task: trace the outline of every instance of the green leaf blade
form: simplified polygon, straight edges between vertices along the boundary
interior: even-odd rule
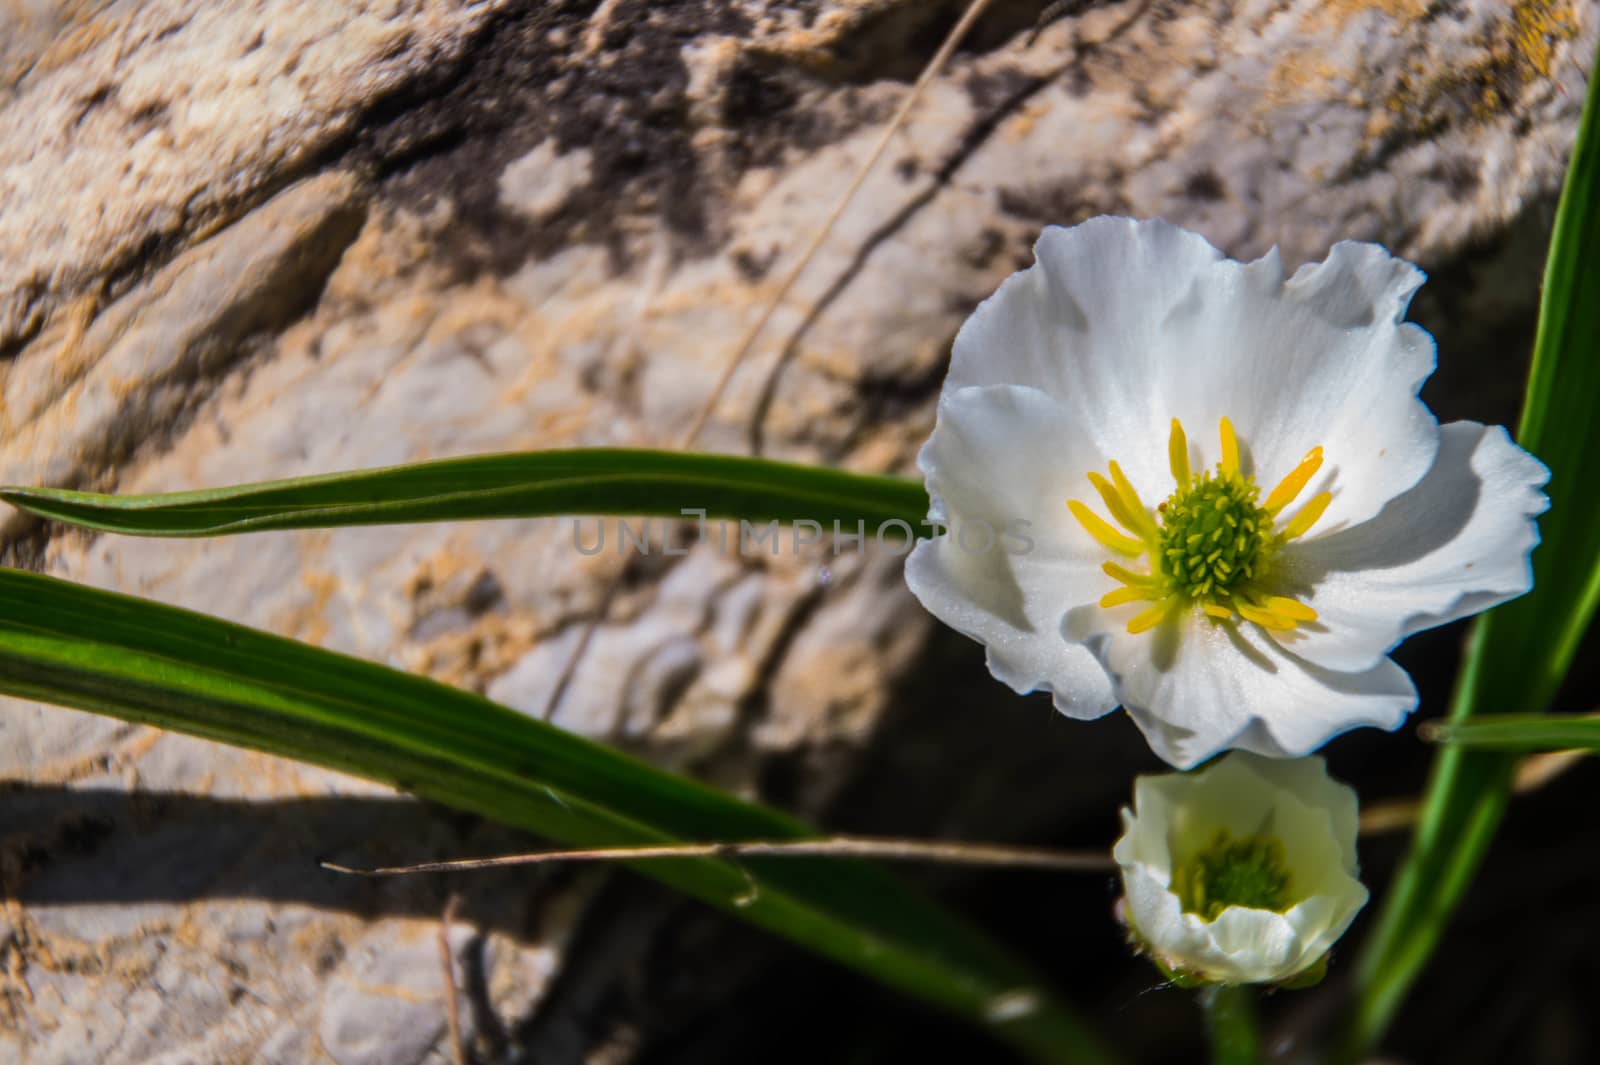
[[[1448,718],[1461,723],[1487,710],[1541,713],[1552,703],[1600,601],[1600,497],[1591,484],[1594,459],[1600,455],[1600,251],[1600,80],[1592,78],[1552,237],[1532,366],[1517,441],[1549,466],[1551,509],[1541,521],[1542,544],[1533,555],[1535,583],[1532,593],[1486,615],[1474,627]],[[1513,755],[1452,745],[1437,757],[1413,845],[1382,905],[1376,925],[1357,964],[1354,1008],[1343,1051],[1347,1061],[1367,1055],[1379,1042],[1442,935],[1446,922],[1467,890],[1503,816],[1512,782]]]
[[[1572,715],[1513,714],[1509,715],[1482,715],[1456,722],[1443,723],[1427,729],[1426,738],[1453,747],[1521,753],[1532,753],[1574,750],[1600,754],[1600,718]]]
[[[928,495],[920,482],[747,457],[629,449],[579,449],[484,455],[187,492],[129,496],[46,488],[0,487],[0,499],[38,516],[104,531],[143,536],[196,537],[274,530],[423,522],[580,515],[682,518],[686,509],[705,510],[707,519],[741,519],[752,522],[812,520],[831,530],[833,521],[855,533],[859,521],[871,535],[887,522],[904,522],[914,532],[928,510]],[[885,534],[903,537],[906,532],[893,525]]]
[[[179,609],[26,573],[0,569],[0,693],[64,705],[267,752],[359,775],[568,844],[586,846],[802,837],[812,832],[782,814],[729,797],[465,692],[421,678]],[[637,864],[639,871],[906,992],[983,1025],[1038,1060],[1105,1062],[1111,1057],[1075,1016],[1042,993],[1031,973],[977,933],[875,866],[855,860],[686,858]],[[1021,988],[1039,994],[1039,1008],[999,1025],[988,1017],[991,1004]]]

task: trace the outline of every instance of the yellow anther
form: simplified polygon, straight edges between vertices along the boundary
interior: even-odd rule
[[[1143,588],[1154,588],[1159,581],[1155,575],[1138,574],[1112,561],[1108,561],[1102,564],[1102,570],[1109,576],[1127,585]]]
[[[1169,461],[1172,474],[1179,488],[1187,486],[1191,479],[1191,472],[1189,463],[1187,438],[1179,420],[1175,417],[1172,421],[1169,442]]]
[[[1084,504],[1076,500],[1069,500],[1067,505],[1073,515],[1093,538],[1111,550],[1130,557],[1137,557],[1145,552],[1146,546],[1143,542],[1123,534],[1097,515]]]
[[[1291,540],[1303,535],[1318,521],[1331,502],[1332,496],[1330,492],[1321,492],[1311,498],[1284,528],[1282,534],[1283,539]]]
[[[1232,423],[1227,417],[1223,417],[1220,422],[1219,430],[1222,454],[1219,468],[1223,475],[1236,478],[1240,472],[1240,460],[1239,445]]]
[[[1106,593],[1099,601],[1099,605],[1104,608],[1109,608],[1133,602],[1150,600],[1152,594],[1152,590],[1127,586],[1123,586]]]
[[[1292,598],[1277,596],[1266,596],[1261,605],[1274,613],[1288,618],[1296,622],[1311,622],[1317,620],[1318,613],[1310,606]]]
[[[1202,615],[1220,622],[1248,622],[1274,631],[1289,631],[1318,619],[1315,609],[1297,599],[1268,592],[1279,585],[1275,556],[1284,543],[1308,532],[1331,504],[1331,492],[1317,493],[1303,503],[1291,519],[1279,527],[1276,519],[1300,498],[1325,464],[1323,448],[1314,446],[1260,504],[1257,486],[1243,471],[1241,444],[1230,418],[1219,419],[1221,457],[1213,472],[1191,468],[1188,437],[1179,419],[1172,418],[1168,444],[1169,465],[1177,487],[1156,512],[1148,509],[1118,463],[1109,461],[1107,474],[1087,473],[1111,520],[1079,500],[1067,501],[1072,514],[1096,541],[1117,555],[1135,559],[1146,555],[1142,574],[1118,561],[1104,561],[1101,569],[1119,584],[1098,600],[1105,609],[1145,603],[1126,624],[1128,633],[1145,633],[1197,606]]]
[[[1138,634],[1154,628],[1165,620],[1173,610],[1177,598],[1169,598],[1135,615],[1127,624],[1127,631],[1131,634]]]
[[[1295,620],[1264,608],[1240,601],[1235,604],[1240,616],[1265,628],[1282,631],[1293,630],[1296,626]]]
[[[1104,476],[1091,471],[1087,476],[1100,495],[1105,505],[1115,520],[1127,530],[1137,535],[1143,534],[1136,517],[1128,509],[1114,486]]]
[[[1117,463],[1113,460],[1109,465],[1116,491],[1136,523],[1131,529],[1146,539],[1154,541],[1159,539],[1160,530],[1134,488]]]
[[[1311,449],[1294,469],[1270,493],[1263,507],[1269,514],[1275,515],[1296,498],[1323,464],[1323,450],[1318,446]]]

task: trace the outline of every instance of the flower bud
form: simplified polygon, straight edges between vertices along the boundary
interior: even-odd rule
[[[1135,941],[1173,979],[1188,984],[1303,983],[1319,974],[1326,955],[1369,897],[1356,875],[1357,798],[1352,789],[1329,778],[1320,757],[1277,760],[1237,751],[1198,772],[1138,777],[1133,808],[1123,810],[1124,832],[1112,852],[1122,872],[1125,894],[1123,912]]]

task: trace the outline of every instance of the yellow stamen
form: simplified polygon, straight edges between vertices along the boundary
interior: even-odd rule
[[[1169,458],[1170,468],[1177,485],[1181,488],[1189,484],[1191,478],[1186,435],[1178,419],[1173,418],[1169,440]]]
[[[1294,620],[1267,609],[1240,601],[1235,604],[1240,616],[1265,628],[1282,631],[1292,630],[1297,626]]]
[[[1100,512],[1081,500],[1067,501],[1072,514],[1096,541],[1115,554],[1144,562],[1104,561],[1102,570],[1119,583],[1098,600],[1103,608],[1137,606],[1125,628],[1132,634],[1146,633],[1196,607],[1203,616],[1224,623],[1250,623],[1273,631],[1290,631],[1318,619],[1317,611],[1305,602],[1268,591],[1282,588],[1275,557],[1285,543],[1307,533],[1331,504],[1331,492],[1320,492],[1301,502],[1302,496],[1324,466],[1324,449],[1314,446],[1261,503],[1254,479],[1244,473],[1241,443],[1230,418],[1219,419],[1221,455],[1214,471],[1197,471],[1191,466],[1188,437],[1179,419],[1171,419],[1168,444],[1169,465],[1177,488],[1155,512],[1147,508],[1118,462],[1108,462],[1107,472],[1086,474],[1106,508]],[[1276,519],[1298,501],[1299,509],[1279,528]]]
[[[1222,455],[1219,468],[1224,475],[1230,477],[1237,477],[1240,472],[1240,458],[1238,441],[1232,423],[1227,417],[1222,417],[1219,428]]]
[[[1292,598],[1277,596],[1268,596],[1262,601],[1262,606],[1272,612],[1297,622],[1311,622],[1317,620],[1318,613],[1310,606]]]
[[[1131,634],[1138,634],[1154,628],[1161,623],[1169,616],[1177,601],[1175,597],[1171,597],[1143,611],[1130,620],[1127,625],[1127,631]]]
[[[1123,500],[1113,485],[1104,476],[1091,471],[1087,476],[1096,489],[1115,520],[1127,530],[1139,536],[1143,533],[1136,517],[1129,512]]]
[[[1311,498],[1284,528],[1281,534],[1284,540],[1292,540],[1305,534],[1320,518],[1331,502],[1332,496],[1330,492],[1321,492]]]
[[[1159,540],[1160,530],[1134,488],[1116,461],[1111,461],[1108,466],[1118,494],[1137,524],[1132,528],[1148,541]]]
[[[1150,600],[1155,593],[1151,589],[1147,589],[1123,586],[1106,593],[1099,601],[1099,605],[1104,608],[1109,608],[1133,602]]]
[[[1311,449],[1296,467],[1271,492],[1263,506],[1268,514],[1275,515],[1296,498],[1323,463],[1322,447],[1318,446]]]
[[[1138,574],[1112,561],[1108,561],[1102,564],[1102,569],[1106,574],[1123,583],[1131,586],[1143,588],[1154,588],[1158,582],[1158,578],[1154,575]]]
[[[1097,515],[1084,504],[1076,500],[1069,500],[1067,505],[1073,515],[1093,538],[1111,550],[1130,557],[1136,557],[1144,553],[1146,548],[1144,543],[1120,532]]]

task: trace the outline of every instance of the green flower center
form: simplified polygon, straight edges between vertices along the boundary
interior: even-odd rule
[[[1313,478],[1323,463],[1322,447],[1313,447],[1260,504],[1254,479],[1243,472],[1239,440],[1226,416],[1218,423],[1222,455],[1215,472],[1192,473],[1187,437],[1178,419],[1173,419],[1167,451],[1176,489],[1152,516],[1115,460],[1109,463],[1110,480],[1091,470],[1087,475],[1116,524],[1106,521],[1080,500],[1067,500],[1071,513],[1091,537],[1114,554],[1130,559],[1148,558],[1147,569],[1131,568],[1111,559],[1101,569],[1119,584],[1100,598],[1099,605],[1109,609],[1144,603],[1125,623],[1129,634],[1143,633],[1175,618],[1181,610],[1195,607],[1217,622],[1229,623],[1238,618],[1268,629],[1289,630],[1318,619],[1316,611],[1304,602],[1274,592],[1268,563],[1278,547],[1307,533],[1332,501],[1331,491],[1316,492],[1281,528],[1274,523]]]
[[[1290,874],[1287,870],[1283,844],[1276,838],[1262,833],[1236,840],[1226,829],[1219,829],[1211,844],[1192,858],[1173,870],[1171,885],[1185,912],[1196,914],[1206,921],[1213,921],[1228,907],[1235,906],[1284,913],[1293,903]]]
[[[1157,509],[1161,520],[1158,561],[1160,569],[1172,589],[1197,602],[1218,602],[1260,573],[1274,543],[1271,514],[1257,504],[1258,488],[1249,477],[1206,472],[1180,487]]]

